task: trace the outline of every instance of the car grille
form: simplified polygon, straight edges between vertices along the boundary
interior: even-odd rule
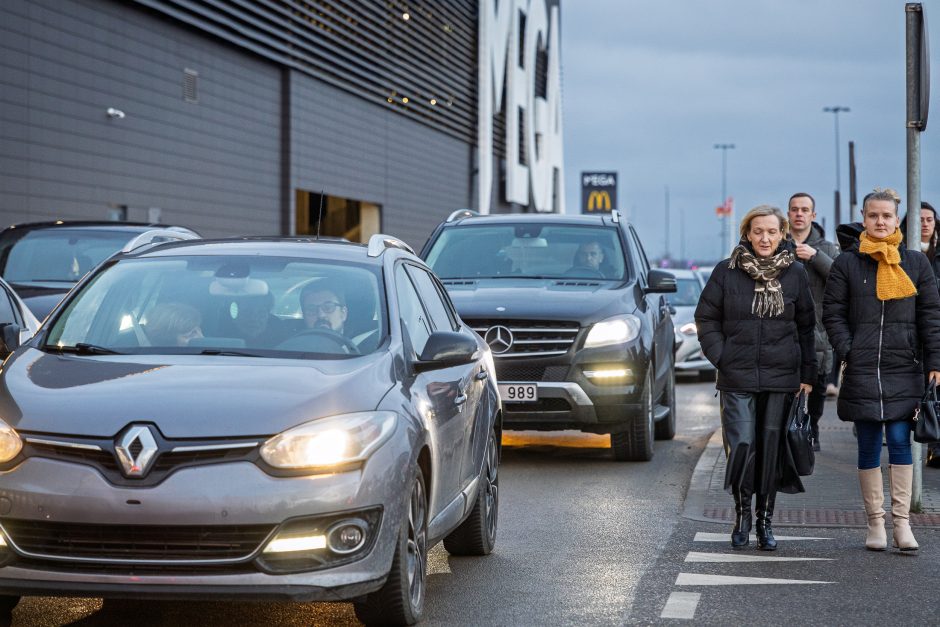
[[[275,525],[203,525],[185,526],[163,525],[116,525],[84,524],[15,519],[1,519],[0,524],[12,542],[23,551],[35,555],[79,559],[109,559],[117,561],[148,560],[216,560],[245,558],[252,554],[273,531]]]
[[[525,382],[530,381],[559,382],[564,381],[569,366],[539,366],[521,365],[515,362],[507,362],[501,361],[496,363],[496,377],[499,382],[512,382],[516,381]]]
[[[570,321],[550,321],[479,319],[466,321],[473,329],[485,339],[488,330],[495,326],[504,326],[512,333],[513,339],[512,344],[506,352],[498,353],[494,350],[495,358],[516,357],[546,357],[566,354],[576,339],[580,328],[579,323]]]

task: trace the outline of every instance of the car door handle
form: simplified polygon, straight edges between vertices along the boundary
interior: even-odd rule
[[[483,370],[482,370],[476,374],[475,377],[476,380],[483,380],[487,379],[488,375],[487,371]]]
[[[466,394],[462,393],[455,397],[454,401],[455,405],[461,405],[465,403],[466,402],[468,398]]]

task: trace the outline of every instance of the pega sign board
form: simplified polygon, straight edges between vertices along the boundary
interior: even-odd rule
[[[482,214],[490,213],[493,172],[493,116],[503,111],[505,119],[505,198],[507,202],[528,206],[543,212],[564,212],[564,201],[559,42],[559,7],[556,0],[479,0],[478,99],[478,211]],[[547,56],[545,96],[536,93],[536,62],[540,52]]]

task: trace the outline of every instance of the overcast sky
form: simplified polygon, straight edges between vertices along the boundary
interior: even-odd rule
[[[784,208],[791,193],[803,190],[816,196],[818,221],[825,221],[829,238],[834,237],[833,194],[836,185],[834,114],[821,111],[826,106],[848,106],[850,113],[840,113],[842,216],[848,213],[848,141],[855,141],[859,199],[876,185],[897,188],[906,204],[905,68],[905,2],[898,0],[680,0],[671,2],[627,0],[562,0],[562,73],[567,211],[580,212],[580,171],[619,171],[619,204],[636,226],[651,258],[665,252],[665,185],[669,188],[671,215],[669,251],[677,258],[682,246],[679,221],[684,218],[685,253],[690,257],[715,260],[722,251],[715,208],[721,201],[721,151],[713,148],[715,143],[733,143],[737,148],[728,151],[727,190],[735,201],[736,221],[752,206],[768,203]],[[922,134],[922,198],[940,206],[940,106],[934,96],[928,130]],[[934,47],[932,74],[935,95],[940,88],[937,53],[940,47],[940,0],[923,2]]]

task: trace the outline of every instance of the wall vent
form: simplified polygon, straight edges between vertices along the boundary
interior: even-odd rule
[[[184,101],[192,103],[198,103],[198,72],[192,69],[186,68],[183,73],[183,97]]]

